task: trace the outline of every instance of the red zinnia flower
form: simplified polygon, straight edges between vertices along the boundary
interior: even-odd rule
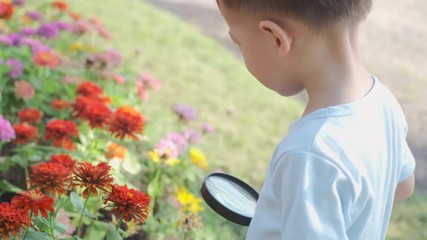
[[[142,134],[144,126],[144,119],[142,115],[138,112],[132,108],[128,106],[123,106],[119,108],[113,115],[110,124],[109,131],[116,137],[122,140],[127,136],[128,136],[135,140],[139,140],[136,134]]]
[[[82,118],[88,121],[89,121],[89,126],[93,128],[97,127],[102,128],[108,122],[112,112],[104,103],[100,102],[92,102],[85,107],[83,112],[82,113]]]
[[[76,91],[77,94],[80,95],[96,99],[98,99],[99,96],[103,94],[103,92],[102,88],[91,82],[87,81],[79,85]]]
[[[134,220],[142,223],[146,220],[148,216],[150,200],[151,200],[150,196],[148,195],[133,189],[129,189],[126,185],[124,186],[114,185],[111,192],[108,196],[104,197],[104,203],[108,207],[112,208],[111,212],[118,218],[122,218],[126,221]]]
[[[98,194],[97,188],[105,192],[111,187],[114,180],[110,173],[111,168],[106,162],[101,162],[95,166],[87,162],[81,162],[74,170],[73,186],[78,186],[86,188],[83,192],[83,197],[86,198],[92,193],[96,197]]]
[[[72,169],[55,163],[41,163],[37,165],[31,166],[30,180],[31,186],[42,191],[47,194],[61,194],[66,192],[68,186],[71,180]]]
[[[43,113],[39,110],[35,108],[24,108],[26,109],[22,109],[18,114],[18,116],[21,122],[26,122],[30,124],[35,124],[41,121]]]
[[[15,236],[17,238],[22,235],[22,230],[26,229],[30,224],[31,221],[28,213],[21,209],[19,209],[12,205],[3,201],[0,205],[0,239],[9,240],[11,236]]]
[[[54,99],[56,100],[51,101],[51,107],[56,110],[62,110],[68,108],[70,105],[71,104],[67,101],[59,99]]]
[[[63,154],[55,154],[57,155],[52,155],[49,160],[48,163],[52,163],[61,165],[67,168],[68,169],[73,169],[76,163],[76,161],[72,159],[69,155]]]
[[[48,67],[54,69],[59,65],[60,61],[60,57],[51,51],[47,50],[44,51],[42,51],[36,52],[33,56],[33,61],[37,66]]]
[[[78,118],[82,116],[84,113],[88,105],[98,101],[96,100],[88,97],[82,96],[80,96],[76,98],[75,101],[72,105],[72,109],[71,113],[74,118]]]
[[[113,142],[109,144],[108,149],[105,154],[106,158],[111,160],[111,159],[115,158],[124,159],[126,155],[126,151],[127,151],[125,147]]]
[[[7,2],[0,2],[0,19],[10,19],[12,16],[14,12],[14,8],[12,4]]]
[[[79,136],[79,132],[77,127],[75,123],[70,121],[64,120],[51,120],[46,126],[46,130],[45,128],[46,133],[45,138],[47,140],[53,139],[53,145],[57,147],[63,147],[72,150],[74,149],[74,145],[72,143],[71,137],[75,137]]]
[[[54,210],[53,208],[54,202],[53,198],[47,196],[42,194],[39,189],[34,191],[27,191],[20,193],[12,199],[11,203],[15,206],[19,208],[23,208],[24,211],[28,211],[30,210],[34,213],[35,217],[37,217],[39,212],[41,213],[42,217],[47,218],[47,211],[53,212]]]
[[[51,4],[54,4],[52,5],[61,11],[65,11],[64,12],[68,9],[68,4],[64,1],[60,0],[56,0]]]
[[[29,125],[25,123],[21,123],[23,124],[14,124],[13,127],[15,131],[16,138],[15,139],[13,142],[15,144],[26,144],[30,142],[34,142],[37,141],[38,137],[38,130],[36,127]]]

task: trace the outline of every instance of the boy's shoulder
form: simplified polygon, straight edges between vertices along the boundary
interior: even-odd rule
[[[347,164],[346,160],[342,162],[343,156],[358,155],[358,152],[376,151],[375,146],[383,145],[387,140],[388,132],[397,130],[402,133],[397,138],[402,138],[407,128],[406,120],[398,102],[389,90],[375,78],[375,84],[371,91],[363,98],[355,102],[324,108],[311,113],[294,122],[290,125],[288,133],[278,145],[273,155],[273,160],[294,152],[312,154],[338,165]]]

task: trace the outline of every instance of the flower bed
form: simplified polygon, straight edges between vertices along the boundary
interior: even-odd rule
[[[27,3],[21,0],[0,2],[0,177],[0,237],[7,239],[118,239],[126,238],[155,239],[166,237],[193,238],[202,225],[199,214],[202,210],[201,199],[194,194],[208,166],[205,155],[197,146],[203,136],[213,132],[209,125],[198,122],[196,110],[184,104],[177,104],[170,109],[177,114],[176,132],[169,133],[161,139],[153,139],[143,133],[156,123],[150,121],[150,116],[143,115],[143,106],[149,103],[148,95],[160,89],[160,82],[150,73],[139,74],[128,71],[119,52],[102,48],[103,42],[109,40],[110,34],[98,18],[74,12],[66,1],[36,1]]]

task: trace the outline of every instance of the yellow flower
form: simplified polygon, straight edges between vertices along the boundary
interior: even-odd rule
[[[166,160],[165,163],[166,165],[170,166],[174,166],[180,163],[180,160],[177,158],[170,158]]]
[[[182,206],[184,211],[188,211],[192,213],[197,213],[203,210],[203,207],[199,204],[203,201],[201,200],[203,199],[195,197],[192,193],[188,192],[186,188],[184,187],[180,187],[177,192],[176,195],[178,201],[181,205]]]
[[[165,159],[160,157],[157,151],[155,149],[149,152],[149,156],[150,160],[151,160],[155,163],[160,163],[162,159],[166,165],[169,166],[174,166],[181,162],[180,161],[178,158],[169,158]]]
[[[94,51],[94,49],[91,45],[87,45],[80,42],[75,42],[69,45],[69,51],[73,52],[80,51],[85,51],[91,53],[95,52]]]
[[[208,168],[208,164],[206,156],[203,152],[196,148],[191,148],[189,152],[192,162],[200,168],[202,169],[206,169]]]

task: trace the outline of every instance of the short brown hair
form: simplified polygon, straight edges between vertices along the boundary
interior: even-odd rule
[[[354,23],[362,21],[368,14],[372,5],[372,0],[221,0],[225,6],[231,9],[238,9],[247,10],[255,14],[259,14],[263,15],[268,14],[289,16],[306,24],[317,30],[322,30],[339,22],[349,20]]]

